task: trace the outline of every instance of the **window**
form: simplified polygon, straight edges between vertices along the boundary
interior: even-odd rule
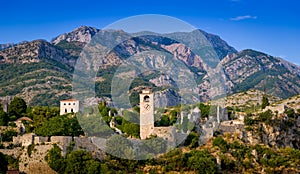
[[[68,104],[71,105],[71,103]]]
[[[63,104],[66,105],[66,103]]]
[[[65,109],[65,113],[67,113],[67,109]]]
[[[75,103],[72,104],[75,105]]]
[[[149,102],[150,101],[150,97],[149,96],[145,96],[144,98],[144,102]]]
[[[73,108],[71,108],[71,112],[73,112]]]

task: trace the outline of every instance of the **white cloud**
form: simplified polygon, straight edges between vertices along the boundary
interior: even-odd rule
[[[243,16],[239,16],[232,18],[230,18],[230,20],[235,21],[237,21],[249,19],[257,19],[257,16],[245,15]]]

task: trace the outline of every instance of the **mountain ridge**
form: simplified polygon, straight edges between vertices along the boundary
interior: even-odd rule
[[[72,73],[72,72],[80,53],[87,43],[91,41],[92,37],[99,33],[103,35],[108,34],[108,39],[115,34],[118,37],[123,37],[125,41],[118,45],[108,57],[109,60],[103,63],[108,67],[113,66],[118,66],[122,60],[139,52],[156,48],[161,49],[171,54],[176,55],[178,59],[184,62],[191,70],[199,83],[199,88],[203,88],[203,92],[211,87],[207,78],[207,66],[199,56],[191,49],[184,44],[175,40],[178,38],[191,37],[186,33],[172,33],[164,35],[131,37],[125,32],[121,30],[109,30],[109,31],[97,29],[93,27],[81,26],[70,32],[62,34],[54,38],[49,42],[42,40],[36,40],[19,44],[0,50],[0,59],[2,82],[1,86],[8,83],[12,79],[3,73],[6,71],[5,66],[15,66],[15,68],[21,68],[30,64],[44,64],[45,60],[52,62],[51,66],[59,72],[64,72]],[[263,91],[266,86],[267,92],[273,95],[286,98],[300,93],[300,67],[280,58],[274,57],[261,52],[249,49],[243,50],[239,52],[229,45],[218,36],[207,33],[201,30],[199,30],[207,39],[215,50],[220,60],[219,64],[223,66],[224,72],[227,79],[228,94],[235,93],[252,89],[258,89]],[[106,87],[110,82],[112,76],[102,72],[101,83],[96,83],[96,88],[103,89],[104,86],[108,93],[110,89]],[[21,89],[17,92],[8,92],[9,94],[27,96]],[[200,94],[204,100],[209,99],[207,91]],[[72,83],[70,79],[64,82],[68,87]],[[70,97],[70,90],[65,92],[65,97]],[[155,87],[160,87],[153,84],[149,78],[147,82]],[[20,79],[27,73],[19,72]],[[58,78],[64,78],[64,74],[60,74]],[[109,73],[104,66],[102,71]],[[28,80],[35,81],[34,76]],[[176,38],[172,41],[167,37]],[[3,89],[1,97],[5,96]],[[60,85],[64,86],[62,81]],[[155,75],[152,79],[156,79]]]

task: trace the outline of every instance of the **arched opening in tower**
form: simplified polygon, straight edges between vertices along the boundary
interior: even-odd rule
[[[150,97],[148,96],[144,96],[144,102],[149,102],[150,101]]]

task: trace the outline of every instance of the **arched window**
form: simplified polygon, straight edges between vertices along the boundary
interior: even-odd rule
[[[71,112],[73,112],[73,108],[71,108]]]
[[[67,109],[65,109],[65,113],[67,113]]]
[[[148,96],[144,96],[144,102],[149,102],[150,101],[150,97]]]

